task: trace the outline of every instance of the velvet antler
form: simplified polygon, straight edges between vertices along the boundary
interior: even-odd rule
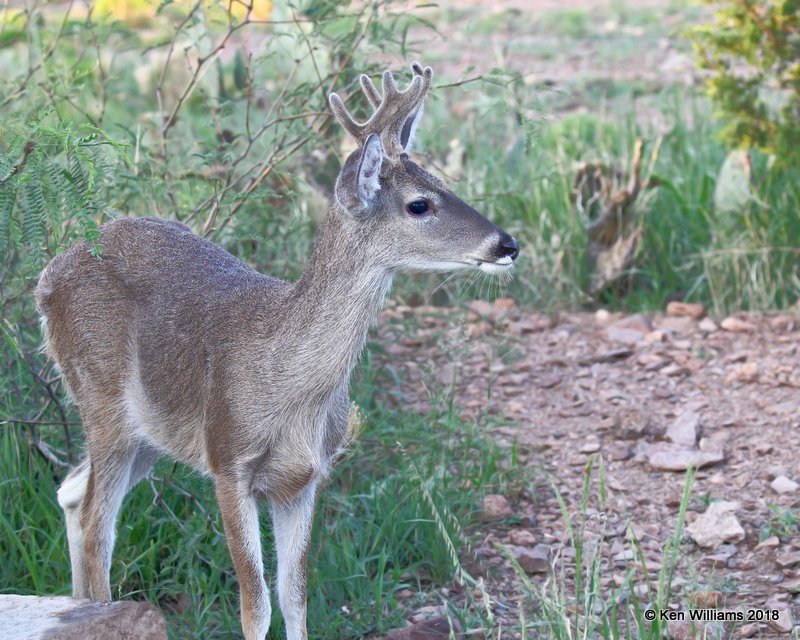
[[[335,116],[349,134],[362,144],[371,133],[379,134],[385,156],[391,160],[397,160],[405,150],[401,139],[405,123],[415,115],[420,108],[430,88],[432,79],[432,71],[430,67],[423,68],[416,62],[411,65],[413,79],[405,91],[399,91],[389,70],[385,71],[382,77],[383,96],[381,96],[369,77],[365,75],[360,75],[360,84],[368,100],[375,110],[373,114],[366,122],[360,123],[356,122],[347,110],[339,94],[333,93],[328,97]]]

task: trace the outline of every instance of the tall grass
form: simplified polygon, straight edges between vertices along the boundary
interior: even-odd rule
[[[627,545],[635,552],[621,586],[604,587],[603,578],[608,578],[616,571],[610,556],[609,532],[606,527],[607,488],[603,463],[601,458],[595,474],[595,459],[591,458],[585,467],[580,502],[571,509],[563,499],[554,481],[552,487],[559,505],[565,528],[564,543],[574,551],[574,560],[562,555],[544,583],[534,583],[505,548],[500,548],[516,571],[526,604],[519,609],[521,638],[547,638],[555,640],[570,640],[578,638],[661,640],[667,629],[657,617],[651,623],[644,613],[649,609],[656,611],[667,609],[673,601],[672,581],[678,561],[686,514],[694,481],[694,473],[691,469],[687,474],[672,536],[664,542],[660,572],[656,583],[652,584],[644,565],[645,559],[638,541],[631,527],[627,527]],[[637,583],[646,587],[644,592],[637,594],[635,588]],[[595,507],[592,516],[588,516],[590,506]]]

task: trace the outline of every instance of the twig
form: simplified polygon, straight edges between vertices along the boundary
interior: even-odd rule
[[[26,76],[20,83],[16,89],[12,91],[0,105],[0,109],[17,99],[25,89],[29,81],[40,68],[48,61],[55,51],[64,32],[74,4],[74,0],[70,0],[59,29],[51,45],[47,50],[38,63],[29,66]],[[28,15],[28,23],[32,17]]]
[[[11,417],[13,418],[0,418],[0,424],[11,425],[15,424],[24,425],[44,426],[63,425],[66,423],[59,421],[37,420],[31,420]],[[68,421],[66,424],[71,425],[80,425],[81,423],[77,421]]]
[[[32,359],[29,354],[22,349],[18,342],[17,347],[24,360],[28,366],[34,378],[40,385],[44,387],[50,400],[56,407],[61,419],[59,423],[63,428],[68,459],[71,464],[74,461],[72,447],[71,433],[69,428],[70,422],[67,417],[66,410],[59,400],[51,382],[43,377],[37,369]]]
[[[32,428],[29,432],[29,438],[31,446],[47,461],[54,466],[61,468],[68,468],[71,464],[70,462],[66,462],[57,457],[51,448],[46,443],[42,441],[38,433],[34,429],[36,428]]]
[[[35,144],[30,140],[24,145],[22,155],[20,159],[6,178],[0,181],[1,184],[9,180],[13,177],[19,174],[24,167],[35,147]]]

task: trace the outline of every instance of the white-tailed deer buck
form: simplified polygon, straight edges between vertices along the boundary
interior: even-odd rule
[[[328,474],[348,428],[349,377],[397,269],[448,270],[474,268],[493,273],[509,269],[518,254],[518,242],[454,195],[442,182],[420,168],[407,155],[433,72],[414,63],[411,85],[401,93],[387,70],[383,76],[383,96],[364,74],[360,84],[376,112],[362,125],[349,115],[338,95],[331,94],[330,103],[337,120],[361,145],[344,163],[327,216],[318,233],[308,270],[294,285],[259,273],[178,223],[144,218],[117,219],[102,226],[103,259],[91,256],[82,242],[51,261],[35,290],[49,352],[58,363],[78,405],[85,429],[89,455],[70,473],[58,491],[58,502],[65,512],[74,597],[110,600],[109,572],[117,515],[125,493],[145,476],[160,455],[169,455],[212,477],[228,543],[240,584],[242,623],[246,640],[262,640],[267,634],[272,609],[264,576],[257,505],[264,498],[270,502],[278,561],[277,590],[289,640],[306,639],[306,559],[317,487]]]

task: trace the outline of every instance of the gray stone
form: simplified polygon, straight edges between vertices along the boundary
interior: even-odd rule
[[[678,445],[669,445],[657,444],[650,447],[647,451],[647,457],[650,464],[654,469],[669,471],[684,471],[690,467],[701,468],[719,463],[724,460],[724,456],[721,452],[711,451],[701,451],[694,449],[684,448]]]
[[[167,630],[165,621],[159,609],[150,603],[129,601],[105,602],[90,602],[86,600],[76,600],[69,597],[44,597],[13,595],[0,595],[0,637],[9,640],[121,640],[167,640]]]
[[[545,544],[537,544],[532,548],[517,546],[509,546],[508,549],[512,556],[519,564],[522,569],[528,574],[541,573],[547,573],[550,567],[550,561],[551,555],[549,546]]]
[[[800,485],[787,477],[779,474],[771,483],[771,486],[774,491],[779,494],[793,493],[797,491]]]
[[[795,565],[800,564],[800,551],[790,551],[785,553],[784,553],[776,558],[777,563],[784,568],[792,567]]]
[[[740,504],[733,502],[721,501],[712,503],[705,512],[687,527],[687,531],[699,546],[707,548],[715,548],[726,542],[741,542],[745,536],[745,532],[736,517],[735,512]]]
[[[794,626],[794,622],[791,610],[787,608],[780,611],[777,620],[769,620],[768,625],[777,632],[784,634],[790,634]]]
[[[698,428],[700,423],[700,415],[693,411],[686,411],[679,415],[675,420],[667,429],[666,434],[666,438],[676,444],[690,448],[692,448],[696,445]]]
[[[646,334],[640,331],[634,329],[630,329],[613,326],[607,329],[607,336],[610,341],[616,342],[628,345],[635,345],[644,341]]]

